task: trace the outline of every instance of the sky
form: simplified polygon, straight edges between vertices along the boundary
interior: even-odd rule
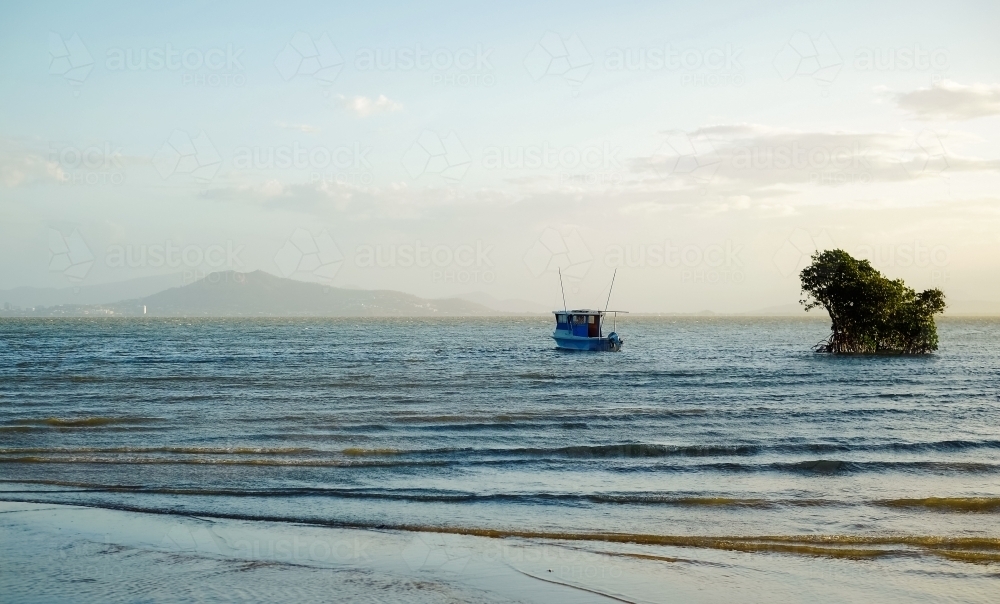
[[[603,306],[614,274],[613,307],[642,312],[745,312],[799,301],[798,273],[816,250],[841,248],[918,289],[940,286],[951,301],[1000,301],[1000,13],[996,2],[732,2],[280,3],[23,3],[4,2],[0,11],[0,287],[80,287],[176,273],[187,283],[219,270],[260,271],[335,287],[400,290],[432,299],[478,292],[561,308],[560,271],[570,307]]]

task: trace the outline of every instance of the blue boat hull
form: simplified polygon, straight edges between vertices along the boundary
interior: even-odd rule
[[[606,337],[584,337],[568,335],[554,335],[552,336],[555,341],[557,348],[569,350],[592,351],[619,351],[621,347],[621,343],[616,344]]]

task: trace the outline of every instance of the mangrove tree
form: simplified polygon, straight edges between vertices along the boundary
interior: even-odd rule
[[[866,260],[857,260],[841,249],[816,252],[812,257],[812,263],[801,272],[802,292],[807,295],[801,302],[807,311],[817,307],[824,307],[830,315],[832,332],[827,340],[817,345],[817,351],[836,353],[878,353],[923,354],[938,350],[938,340],[934,316],[945,309],[944,293],[938,289],[931,289],[918,293],[906,286],[901,279],[892,280],[884,276]]]

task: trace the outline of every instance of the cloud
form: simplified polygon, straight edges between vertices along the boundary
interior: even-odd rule
[[[283,183],[276,179],[270,179],[262,182],[238,184],[213,188],[200,193],[201,198],[219,201],[230,201],[254,204],[269,209],[288,209],[300,211],[316,211],[328,206],[343,209],[355,202],[362,202],[366,204],[375,204],[384,198],[383,193],[378,189],[333,181],[324,180],[306,183]]]
[[[318,128],[308,124],[295,124],[279,121],[274,124],[279,128],[286,129],[306,133],[318,133],[319,129]]]
[[[749,211],[786,215],[803,206],[828,204],[923,203],[938,190],[923,183],[950,174],[977,173],[988,178],[1000,170],[1000,160],[959,154],[962,147],[980,142],[977,137],[963,132],[905,131],[812,131],[739,123],[710,125],[690,131],[660,133],[664,144],[647,155],[625,159],[615,178],[571,178],[554,170],[528,174],[497,171],[486,174],[491,177],[462,187],[424,187],[408,185],[404,181],[362,185],[355,182],[323,179],[308,183],[271,181],[214,188],[201,194],[206,198],[249,203],[265,209],[294,211],[318,215],[346,211],[359,217],[391,217],[411,219],[445,207],[542,207],[615,207],[618,211],[653,212],[673,208],[706,214]]]
[[[938,119],[965,120],[1000,114],[1000,85],[988,85],[984,84],[962,85],[952,81],[944,80],[929,87],[895,95],[895,99],[899,107],[916,115],[917,119],[928,120]]]
[[[739,195],[753,192],[763,198],[788,195],[811,187],[898,182],[938,176],[945,172],[1000,171],[1000,160],[962,156],[950,148],[971,138],[960,133],[941,134],[927,130],[918,133],[907,131],[884,132],[804,131],[750,124],[723,124],[703,127],[692,131],[663,133],[663,145],[650,155],[633,159],[629,164],[632,171],[645,177],[644,182],[653,187],[658,179],[664,186],[675,189],[711,187],[713,191]]]
[[[199,194],[202,199],[252,205],[269,210],[285,210],[320,215],[333,211],[346,212],[359,219],[377,216],[395,219],[414,219],[435,208],[467,207],[509,203],[512,197],[498,190],[467,191],[456,188],[440,189],[411,187],[404,183],[393,183],[382,186],[365,185],[328,179],[305,182],[285,183],[272,179],[261,182],[243,183],[219,186],[203,191]]]
[[[340,97],[344,108],[354,113],[360,117],[367,117],[376,113],[397,111],[403,108],[402,104],[389,99],[384,95],[379,95],[377,99],[373,99],[363,96],[358,96],[351,98]]]
[[[65,178],[61,169],[57,163],[48,161],[37,155],[29,154],[17,158],[5,157],[0,157],[0,182],[7,187],[13,187],[40,182],[62,182]]]
[[[51,158],[45,158],[41,153],[31,150],[11,141],[0,141],[0,185],[10,188],[42,182],[52,183],[65,181],[66,175],[59,163]]]

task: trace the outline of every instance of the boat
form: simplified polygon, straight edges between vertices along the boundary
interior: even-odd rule
[[[600,351],[607,351],[616,352],[620,351],[624,341],[614,329],[605,337],[602,332],[605,316],[612,315],[616,318],[617,314],[625,311],[607,311],[584,309],[553,311],[556,317],[556,328],[552,336],[556,343],[557,348],[569,350]]]
[[[607,310],[613,288],[616,271],[612,279],[605,310],[580,309],[570,310],[566,309],[565,296],[560,269],[559,274],[564,306],[564,310],[553,311],[556,319],[556,328],[552,336],[556,343],[557,348],[566,350],[599,351],[617,352],[621,350],[624,340],[616,333],[616,324],[617,314],[628,311]],[[603,335],[604,322],[607,316],[614,317],[612,330],[607,336]]]

